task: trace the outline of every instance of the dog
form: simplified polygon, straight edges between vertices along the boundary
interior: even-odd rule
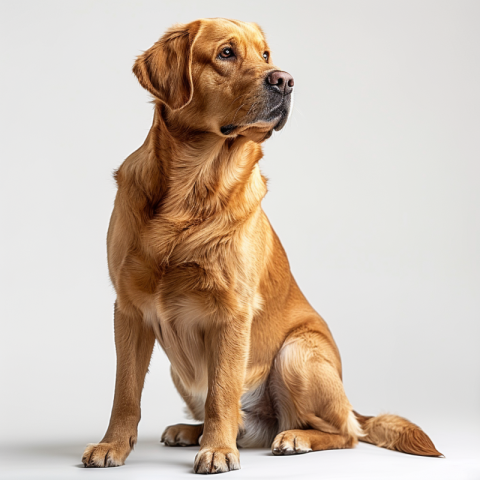
[[[262,31],[256,24],[224,19],[204,19],[170,28],[160,40],[136,59],[133,70],[141,85],[154,96],[154,122],[143,145],[128,157],[115,174],[118,190],[107,236],[109,273],[117,294],[114,317],[117,368],[114,401],[108,429],[101,443],[88,445],[81,460],[86,467],[108,467],[122,465],[136,442],[142,389],[156,339],[171,361],[171,376],[192,417],[201,424],[169,426],[160,440],[169,446],[201,445],[194,462],[195,473],[217,473],[240,469],[238,447],[271,447],[273,455],[289,455],[329,449],[352,448],[360,440],[386,448],[417,455],[441,456],[430,439],[419,427],[396,415],[369,417],[355,413],[343,389],[340,355],[328,326],[303,295],[292,276],[286,255],[260,204],[268,189],[257,162],[262,158],[262,143],[286,124],[291,108],[295,79],[274,65]]]

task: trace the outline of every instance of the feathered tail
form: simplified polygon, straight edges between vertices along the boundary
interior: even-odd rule
[[[354,411],[355,416],[360,424],[365,435],[359,438],[360,441],[371,443],[377,446],[393,450],[416,455],[442,457],[444,456],[438,451],[437,451],[433,443],[422,429],[404,418],[394,415],[386,414],[375,417],[370,417],[361,415]]]

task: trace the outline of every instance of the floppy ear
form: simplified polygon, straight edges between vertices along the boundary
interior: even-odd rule
[[[192,47],[200,27],[200,22],[196,21],[186,25],[177,24],[166,32],[164,36],[149,49],[137,58],[133,68],[134,73],[143,87],[173,110],[177,110],[187,105],[193,97],[193,88],[191,68],[192,60]]]

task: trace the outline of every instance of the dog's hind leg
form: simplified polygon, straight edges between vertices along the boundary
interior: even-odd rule
[[[160,441],[168,446],[186,446],[199,445],[199,440],[203,432],[203,423],[198,424],[179,424],[168,426],[163,433]],[[195,395],[187,391],[183,385],[178,375],[171,366],[171,373],[172,379],[177,390],[184,400],[187,406],[188,412],[193,419],[199,421],[204,421],[204,412],[206,391],[204,395]]]
[[[345,394],[341,378],[340,360],[333,340],[328,332],[324,331],[322,323],[314,320],[294,330],[286,339],[276,357],[271,379],[271,390],[279,423],[279,432],[272,445],[273,454],[279,455],[301,453],[318,450],[350,448],[356,445],[359,437],[363,435],[359,424],[353,413],[352,408]]]

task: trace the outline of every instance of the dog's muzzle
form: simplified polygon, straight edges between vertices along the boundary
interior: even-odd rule
[[[253,125],[256,123],[271,123],[274,130],[278,131],[282,129],[286,123],[290,112],[292,95],[293,95],[294,79],[289,73],[277,70],[268,73],[264,79],[262,96],[264,99],[263,105],[257,111],[254,118],[246,119],[245,125]],[[242,125],[234,124],[229,124],[221,127],[220,130],[223,135],[229,135]]]

